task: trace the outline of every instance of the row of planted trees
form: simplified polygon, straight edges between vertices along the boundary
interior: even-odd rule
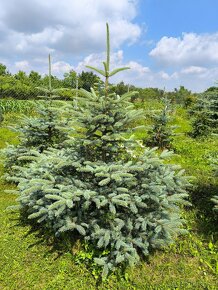
[[[156,150],[146,148],[131,135],[133,123],[142,118],[143,111],[135,109],[131,99],[136,92],[125,93],[121,96],[111,92],[109,82],[110,77],[128,68],[121,68],[110,71],[110,49],[109,28],[107,24],[107,58],[103,70],[92,68],[105,78],[104,84],[98,84],[89,91],[80,88],[78,99],[69,104],[59,101],[59,106],[53,100],[62,89],[52,89],[51,68],[49,60],[49,88],[40,88],[46,95],[44,103],[39,107],[37,116],[25,119],[19,130],[21,138],[20,143],[17,147],[10,146],[5,151],[6,158],[5,163],[7,180],[17,183],[18,205],[21,216],[32,221],[32,225],[38,225],[55,236],[63,237],[73,240],[78,239],[81,243],[93,246],[95,263],[102,267],[102,276],[106,277],[108,273],[121,266],[133,265],[139,261],[141,256],[147,256],[154,249],[161,248],[173,242],[178,234],[185,232],[181,215],[181,206],[189,203],[185,200],[188,195],[186,191],[189,183],[178,165],[167,164],[164,160],[170,157],[171,153],[167,151],[158,154]],[[166,118],[167,103],[161,116]]]

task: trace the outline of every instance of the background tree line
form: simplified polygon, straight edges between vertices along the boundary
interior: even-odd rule
[[[6,66],[0,63],[0,98],[28,99],[33,99],[37,97],[41,92],[35,87],[47,87],[48,83],[48,75],[40,75],[37,71],[32,71],[28,74],[23,71],[19,71],[15,74],[12,74],[8,71]],[[55,76],[51,76],[52,80],[52,84],[53,88],[67,88],[60,93],[60,96],[67,99],[73,97],[73,92],[68,89],[83,88],[89,90],[96,83],[100,81],[100,78],[92,72],[86,72],[82,71],[79,75],[73,70],[68,73],[65,73],[63,79],[61,79]]]
[[[41,92],[35,88],[38,87],[46,87],[48,83],[48,75],[42,75],[36,71],[32,71],[28,74],[23,71],[19,71],[15,74],[10,73],[5,65],[0,63],[0,98],[27,99],[35,99]],[[60,93],[60,97],[67,99],[73,98],[74,94],[70,89],[81,88],[90,91],[90,88],[96,86],[96,84],[101,83],[101,79],[93,72],[82,72],[78,75],[74,70],[64,74],[63,78],[61,79],[55,76],[51,76],[53,88],[67,88]],[[138,95],[132,97],[132,101],[135,102],[143,104],[146,100],[153,99],[162,99],[164,94],[164,90],[156,88],[139,88],[132,85],[126,84],[122,81],[119,83],[112,86],[110,90],[120,95],[121,95],[129,91],[138,91]],[[177,89],[176,87],[173,91],[167,92],[168,97],[173,103],[180,104],[187,107],[196,101],[198,95],[193,93],[182,85]],[[205,92],[217,90],[217,87],[211,87]]]

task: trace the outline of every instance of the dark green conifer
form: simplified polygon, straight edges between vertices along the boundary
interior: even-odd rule
[[[194,138],[198,137],[207,136],[212,133],[218,133],[218,95],[217,91],[214,91],[210,92],[210,91],[202,94],[198,96],[198,99],[196,104],[192,110],[194,114],[194,118],[192,124],[193,129],[190,135]]]
[[[147,146],[152,147],[157,147],[162,150],[165,149],[171,149],[172,147],[172,142],[173,130],[176,126],[169,125],[170,119],[170,100],[165,96],[163,99],[163,104],[164,106],[160,113],[155,113],[153,116],[154,123],[151,128],[148,132],[148,136],[145,138],[144,142]]]

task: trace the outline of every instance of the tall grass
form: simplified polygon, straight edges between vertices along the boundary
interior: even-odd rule
[[[8,99],[1,99],[0,102],[0,107],[3,113],[15,113],[32,114],[35,110],[37,101],[24,100]]]

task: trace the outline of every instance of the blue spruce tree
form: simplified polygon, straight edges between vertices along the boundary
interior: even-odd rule
[[[63,102],[59,101],[54,102],[53,100],[59,96],[55,96],[63,89],[53,89],[51,82],[51,60],[49,54],[49,73],[48,77],[49,83],[47,88],[41,87],[36,88],[46,94],[39,97],[43,100],[36,102],[36,115],[31,117],[23,116],[21,124],[14,129],[18,133],[20,141],[18,146],[9,145],[3,152],[6,158],[5,161],[5,169],[7,173],[8,180],[14,180],[17,171],[18,176],[22,173],[22,170],[17,170],[17,166],[26,166],[40,154],[49,147],[62,147],[64,142],[70,137],[66,129],[68,126],[68,119],[64,117],[66,109]]]
[[[171,244],[177,235],[184,232],[182,228],[184,222],[180,215],[180,206],[186,203],[185,199],[187,196],[186,189],[188,182],[179,166],[166,163],[164,160],[172,154],[164,150],[159,157],[154,149],[146,149],[132,138],[128,138],[132,122],[142,117],[142,112],[135,109],[130,100],[135,92],[127,93],[121,96],[109,92],[109,77],[128,68],[121,68],[110,71],[110,53],[109,28],[107,24],[107,56],[103,70],[90,67],[105,78],[104,88],[96,91],[92,88],[90,92],[81,88],[78,100],[78,110],[72,112],[73,117],[78,121],[76,127],[79,137],[70,140],[67,147],[60,149],[45,150],[36,160],[23,170],[23,176],[18,179],[19,208],[24,215],[40,226],[50,230],[57,236],[68,233],[68,237],[78,237],[82,241],[92,244],[98,250],[94,261],[102,267],[102,276],[105,277],[119,265],[133,265],[139,261],[142,254],[146,257],[152,249],[161,248]]]

